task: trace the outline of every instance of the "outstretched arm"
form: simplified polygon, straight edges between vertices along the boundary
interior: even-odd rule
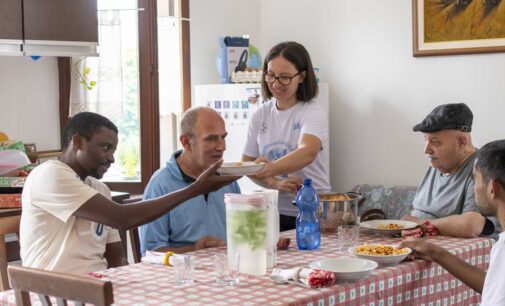
[[[126,230],[147,223],[156,219],[176,207],[183,202],[198,195],[211,192],[231,183],[240,177],[234,176],[220,176],[216,175],[216,171],[223,162],[219,161],[211,166],[203,173],[199,177],[196,182],[185,188],[157,198],[129,204],[120,205],[108,199],[101,194],[97,194],[92,197],[79,208],[74,214],[75,216],[113,227],[119,230]]]
[[[322,143],[318,137],[310,134],[303,134],[298,144],[298,148],[277,160],[267,164],[256,174],[256,178],[260,179],[265,178],[288,174],[300,170],[314,161],[321,149]]]

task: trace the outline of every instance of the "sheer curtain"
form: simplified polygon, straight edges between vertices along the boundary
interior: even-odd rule
[[[99,23],[99,57],[73,57],[71,61],[72,74],[70,97],[70,116],[83,111],[90,111],[99,113],[109,118],[123,111],[123,96],[122,92],[123,84],[123,76],[121,46],[121,12],[117,10],[110,10],[108,11],[100,11],[98,15]]]

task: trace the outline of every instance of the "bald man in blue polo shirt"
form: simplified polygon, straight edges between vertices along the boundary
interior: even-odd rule
[[[158,219],[141,227],[140,232],[142,254],[147,250],[164,252],[171,251],[178,253],[182,253],[205,248],[225,245],[226,235],[226,217],[224,199],[224,193],[241,193],[238,184],[235,182],[211,193],[192,198]],[[152,177],[144,193],[144,199],[154,198],[189,186],[210,165],[221,159],[226,148],[225,139],[227,135],[224,121],[218,113],[211,108],[199,107],[188,110],[184,115],[181,121],[181,132],[180,141],[184,149],[174,153],[164,168],[159,169]]]

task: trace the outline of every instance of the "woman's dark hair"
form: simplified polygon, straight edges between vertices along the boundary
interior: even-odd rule
[[[316,78],[309,54],[303,45],[296,42],[289,41],[280,43],[273,47],[266,56],[263,65],[263,73],[261,81],[263,99],[266,101],[272,98],[272,95],[265,80],[265,74],[268,68],[268,63],[276,57],[281,56],[294,65],[299,72],[305,72],[305,77],[303,82],[299,86],[296,93],[298,101],[307,102],[313,99],[318,93],[318,86]]]
[[[487,182],[491,179],[498,181],[505,189],[505,140],[498,140],[488,143],[478,150],[477,157],[477,161],[475,167],[482,175],[485,182]]]
[[[63,130],[62,137],[62,150],[65,151],[70,143],[73,136],[77,134],[90,140],[92,136],[96,131],[102,127],[105,127],[118,133],[118,129],[110,120],[103,116],[96,113],[88,112],[82,112],[75,115],[68,121]]]

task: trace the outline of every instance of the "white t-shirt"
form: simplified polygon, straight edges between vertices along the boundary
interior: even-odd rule
[[[482,306],[499,305],[505,305],[505,278],[502,276],[505,275],[505,261],[502,259],[505,258],[505,232],[499,233],[499,238],[491,250],[490,259],[490,264],[486,276],[483,288],[481,303]]]
[[[276,106],[276,100],[273,99],[261,105],[251,118],[248,131],[247,140],[243,154],[255,158],[263,155],[271,161],[275,161],[298,148],[298,143],[304,134],[309,134],[318,137],[322,144],[321,150],[313,162],[298,171],[289,174],[289,176],[297,176],[302,178],[311,178],[314,188],[319,191],[330,191],[329,176],[324,163],[329,152],[328,139],[328,120],[323,108],[315,101],[298,103],[286,110],[278,110]],[[298,209],[291,204],[296,194],[279,193],[279,210],[281,214],[293,216],[298,215]],[[286,178],[287,175],[278,178]]]
[[[56,160],[51,160],[40,165],[31,172],[26,181],[22,196],[22,213],[20,227],[21,260],[24,266],[47,270],[78,274],[102,270],[107,268],[107,262],[104,256],[107,243],[121,241],[117,230],[91,221],[73,216],[74,212],[84,203],[99,192],[110,199],[110,191],[106,185],[91,177],[82,182],[74,170],[64,163]]]

